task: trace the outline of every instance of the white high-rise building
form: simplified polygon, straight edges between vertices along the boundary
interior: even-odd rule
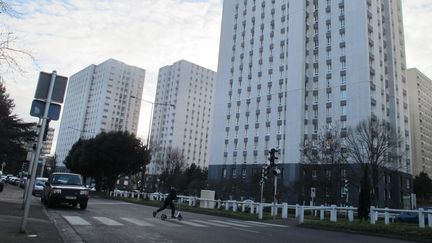
[[[337,0],[224,0],[218,71],[216,87],[212,140],[210,148],[209,180],[217,180],[241,176],[245,178],[253,172],[253,168],[266,162],[268,151],[272,148],[281,148],[280,160],[284,183],[293,182],[299,175],[299,164],[302,160],[300,146],[305,138],[316,138],[320,131],[329,124],[338,124],[343,130],[367,119],[385,120],[392,125],[403,138],[401,148],[406,156],[399,163],[402,171],[411,173],[410,150],[410,133],[407,91],[405,54],[401,0],[377,0],[351,1]]]
[[[187,164],[195,163],[198,167],[208,167],[208,152],[209,135],[211,127],[215,79],[215,72],[184,60],[181,60],[171,65],[160,68],[158,78],[151,133],[152,162],[147,167],[147,174],[159,174],[163,168],[164,164],[156,161],[165,161],[166,156],[171,151],[176,150],[182,154]]]
[[[136,134],[138,125],[145,74],[145,70],[113,59],[110,59],[98,65],[91,65],[78,72],[70,77],[66,95],[60,126],[56,149],[57,162],[59,167],[64,166],[63,162],[72,146],[76,142],[81,138],[86,139],[94,137],[101,132],[118,131],[127,131]]]
[[[432,80],[415,68],[410,68],[407,72],[409,104],[411,131],[413,170],[413,174],[417,175],[421,172],[426,172],[431,178],[432,174],[432,96],[431,98],[432,90]]]

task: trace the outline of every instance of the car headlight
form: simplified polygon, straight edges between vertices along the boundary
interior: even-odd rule
[[[53,194],[61,194],[61,189],[53,189]]]
[[[89,195],[89,191],[85,190],[81,190],[83,191],[80,191],[80,195]]]

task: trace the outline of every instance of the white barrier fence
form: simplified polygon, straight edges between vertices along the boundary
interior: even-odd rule
[[[342,215],[352,223],[354,220],[354,215],[357,211],[357,207],[339,207],[335,205],[327,206],[308,206],[296,204],[297,205],[289,205],[286,203],[279,204],[267,203],[258,203],[247,200],[248,201],[222,200],[214,200],[189,196],[178,196],[181,203],[191,206],[195,206],[202,202],[203,202],[203,208],[207,208],[231,210],[235,212],[239,211],[244,212],[248,211],[252,214],[257,214],[258,219],[263,219],[263,213],[265,208],[270,208],[271,216],[278,216],[280,211],[282,219],[288,219],[288,212],[290,208],[295,211],[294,218],[298,219],[298,224],[303,224],[305,220],[305,212],[309,211],[311,215],[319,216],[320,220],[325,220],[326,213],[329,215],[330,222],[337,222],[338,215]],[[425,218],[427,218],[427,224],[429,228],[432,228],[432,210],[425,210],[421,208],[417,210],[409,210],[382,208],[376,208],[372,206],[370,209],[370,223],[375,224],[381,217],[386,225],[390,224],[390,221],[394,221],[396,215],[403,212],[418,214],[418,226],[421,228],[425,228],[426,223]],[[115,191],[108,194],[112,197],[122,197],[155,200],[162,201],[166,198],[168,194],[156,193],[128,192],[126,191]]]

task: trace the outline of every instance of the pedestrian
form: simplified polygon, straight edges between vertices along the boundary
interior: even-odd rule
[[[171,187],[170,192],[164,201],[163,205],[157,211],[153,211],[153,217],[156,217],[157,213],[165,209],[169,206],[171,209],[171,217],[174,218],[175,218],[175,206],[173,202],[173,201],[178,199],[177,194],[177,193],[174,187]]]

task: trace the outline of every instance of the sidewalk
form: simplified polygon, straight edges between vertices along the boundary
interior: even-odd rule
[[[0,191],[0,242],[53,242],[63,242],[62,238],[53,222],[51,222],[46,213],[44,206],[40,203],[40,199],[32,196],[32,200],[26,227],[26,233],[19,233],[19,231],[23,214],[22,203],[23,190],[17,186],[6,184],[2,193]]]

